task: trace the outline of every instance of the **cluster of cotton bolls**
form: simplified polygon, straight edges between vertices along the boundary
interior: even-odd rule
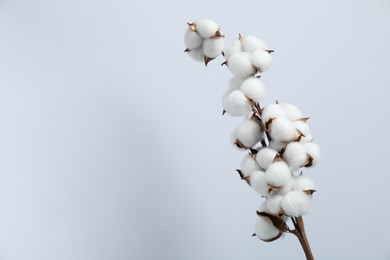
[[[280,237],[286,230],[275,225],[275,220],[285,223],[289,217],[293,219],[308,213],[311,207],[312,195],[316,190],[315,186],[312,180],[300,172],[300,168],[312,168],[317,164],[320,158],[320,149],[314,142],[307,123],[308,118],[295,106],[289,103],[281,103],[271,104],[262,108],[260,104],[266,92],[266,88],[260,78],[260,74],[269,69],[272,63],[272,52],[262,40],[254,36],[241,37],[242,35],[229,46],[223,50],[223,37],[220,32],[220,28],[215,22],[205,19],[190,24],[184,38],[187,53],[194,59],[207,62],[222,53],[225,59],[224,63],[234,75],[229,82],[229,86],[222,98],[223,112],[236,117],[242,116],[245,120],[231,133],[232,142],[239,148],[247,151],[238,170],[241,177],[257,192],[265,199],[259,209],[255,229],[255,236],[264,241],[272,241]]]

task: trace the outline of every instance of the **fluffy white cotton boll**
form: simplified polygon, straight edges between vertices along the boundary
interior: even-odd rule
[[[311,205],[312,199],[311,195],[309,195],[300,190],[293,190],[295,191],[291,191],[285,195],[284,196],[281,202],[281,206],[284,213],[285,214],[291,217],[296,217],[307,214],[310,212]]]
[[[247,37],[243,37],[242,42],[243,50],[247,52],[254,52],[258,50],[266,50],[267,48],[267,46],[264,41],[254,36],[245,36]]]
[[[253,66],[257,68],[260,72],[263,72],[267,70],[271,67],[272,63],[272,57],[269,52],[263,50],[259,50],[254,52],[251,54],[251,62]]]
[[[278,152],[270,148],[266,147],[261,149],[260,149],[256,155],[256,160],[260,167],[265,170],[273,163]]]
[[[319,161],[321,156],[320,151],[320,149],[318,145],[312,142],[307,142],[309,143],[304,144],[305,149],[307,154],[313,159],[312,161],[312,165],[308,167],[314,167]]]
[[[233,90],[237,90],[240,89],[240,88],[242,84],[245,79],[245,78],[240,77],[236,76],[233,76],[229,81],[228,86],[229,84],[229,89]]]
[[[277,118],[273,120],[272,121],[269,127],[269,132],[273,140],[277,141],[278,142],[289,142],[295,140],[299,137],[299,134],[297,130],[294,126],[292,122],[285,118]]]
[[[265,173],[266,177],[267,183],[273,187],[281,187],[287,184],[291,179],[291,173],[289,168],[287,164],[283,161],[277,161],[273,163],[272,163],[267,169]]]
[[[240,89],[244,94],[244,95],[258,103],[260,103],[266,92],[266,89],[264,85],[259,78],[255,77],[250,77],[242,82]]]
[[[291,121],[295,121],[304,117],[301,111],[296,106],[289,103],[281,103],[280,105],[284,108],[286,115],[287,119],[288,119]]]
[[[241,41],[239,40],[235,40],[233,43],[226,48],[225,48],[224,52],[224,56],[226,60],[229,60],[232,54],[234,53],[241,52],[243,51]]]
[[[262,119],[264,123],[266,123],[271,119],[279,118],[283,118],[287,116],[286,115],[284,109],[278,104],[271,104],[263,108],[262,115]]]
[[[227,62],[227,65],[230,71],[235,75],[241,77],[247,77],[256,73],[256,71],[251,62],[251,54],[247,52],[236,52],[231,55]]]
[[[261,131],[260,127],[258,123],[251,119],[245,119],[236,130],[236,136],[239,141],[245,146],[248,147],[252,147],[256,144],[262,140],[263,135]]]
[[[206,56],[210,58],[215,58],[219,55],[220,55],[223,49],[224,45],[224,38],[220,37],[216,38],[211,38],[204,40],[202,47],[203,48],[203,52],[205,55]]]
[[[253,189],[257,192],[263,196],[268,196],[268,185],[266,181],[265,174],[265,172],[260,170],[261,171],[254,171],[250,176],[250,184]]]
[[[277,194],[282,195],[282,196],[293,190],[294,185],[296,178],[293,174],[289,182],[280,189],[279,189],[273,193]]]
[[[301,137],[300,142],[304,144],[309,143],[307,142],[312,142],[313,138],[313,137],[310,133],[306,135]]]
[[[281,201],[283,197],[282,195],[276,194],[272,194],[267,198],[266,203],[266,212],[273,215],[279,215],[279,214],[281,211]]]
[[[198,48],[190,50],[188,53],[188,55],[192,58],[197,61],[204,62],[204,55],[203,51],[201,47],[198,47]]]
[[[261,239],[259,240],[267,241],[271,240],[280,236],[280,231],[275,227],[270,219],[266,217],[260,216],[256,221],[255,227],[255,231],[254,232],[257,238]]]
[[[248,154],[246,155],[245,155],[241,162],[240,167],[241,173],[242,173],[244,177],[246,177],[250,176],[253,172],[261,170],[259,166],[255,160]]]
[[[201,37],[199,33],[196,32],[191,30],[192,29],[187,29],[184,36],[184,41],[186,48],[191,49],[189,50],[195,49],[201,46],[203,42],[203,38]]]
[[[301,175],[297,177],[294,183],[293,189],[295,190],[306,191],[315,191],[316,189],[316,187],[314,183],[311,179],[306,176],[302,175]]]
[[[278,152],[279,152],[287,146],[288,142],[280,142],[273,140],[271,140],[269,144],[269,147],[274,150]]]
[[[203,19],[197,22],[196,23],[196,31],[205,39],[215,36],[216,32],[220,29],[218,25],[213,21],[208,19]]]
[[[292,142],[287,145],[283,154],[283,158],[286,162],[292,171],[296,171],[297,170],[305,165],[307,160],[307,155],[306,150],[303,144],[298,142]]]
[[[223,107],[224,109],[229,115],[234,116],[244,116],[251,112],[252,108],[250,103],[246,96],[239,90],[235,90],[226,96],[226,97],[223,101]]]
[[[304,136],[301,137],[305,137],[310,135],[310,131],[309,127],[307,123],[303,121],[294,121],[293,124],[296,129],[300,131],[299,132]]]

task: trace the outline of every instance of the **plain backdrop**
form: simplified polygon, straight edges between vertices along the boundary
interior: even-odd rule
[[[273,67],[261,77],[268,88],[263,106],[277,100],[295,103],[311,118],[309,122],[313,136],[322,149],[322,161],[315,169],[305,171],[318,185],[312,213],[303,218],[316,260],[341,259],[390,259],[389,220],[390,208],[389,169],[390,5],[389,0],[353,1],[340,0],[318,1],[206,1],[44,0],[0,0],[0,260],[162,260],[305,259],[298,241],[292,234],[272,243],[265,243],[251,237],[261,198],[242,182],[235,171],[244,155],[230,144],[230,132],[242,120],[222,115],[221,98],[231,76],[221,57],[207,67],[190,59],[184,52],[183,36],[187,22],[208,17],[220,24],[228,44],[240,34],[260,36],[275,51]]]

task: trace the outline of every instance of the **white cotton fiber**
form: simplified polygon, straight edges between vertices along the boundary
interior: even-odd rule
[[[312,200],[312,196],[307,194],[300,190],[293,190],[295,191],[291,191],[285,195],[284,196],[281,202],[281,206],[284,213],[285,214],[291,217],[296,217],[307,214],[310,212],[311,204]]]
[[[273,163],[267,168],[267,169],[265,173],[267,181],[267,183],[273,187],[281,187],[285,185],[290,181],[291,177],[291,173],[289,168],[287,164],[283,161],[277,161]]]
[[[278,142],[274,140],[271,140],[269,144],[269,148],[273,149],[274,150],[279,152],[287,146],[288,142]]]
[[[313,160],[312,161],[312,166],[310,167],[314,167],[319,161],[321,156],[320,149],[318,145],[312,142],[307,142],[309,143],[304,144],[305,150],[306,148],[306,153],[311,156]]]
[[[230,71],[235,75],[241,77],[247,77],[256,73],[255,69],[252,65],[250,57],[251,57],[250,53],[246,52],[235,52],[237,53],[233,53],[227,61],[227,65]]]
[[[271,119],[273,119],[281,117],[283,118],[286,117],[284,109],[278,104],[271,104],[263,108],[262,115],[262,119],[264,123],[266,123]]]
[[[263,136],[262,132],[261,132],[259,124],[255,121],[251,119],[245,119],[239,126],[236,130],[236,136],[239,141],[246,147],[252,147],[256,144],[262,140],[262,136]]]
[[[242,44],[244,51],[249,52],[254,52],[258,50],[266,50],[267,48],[265,42],[258,38],[254,36],[247,36],[242,38]]]
[[[188,53],[188,55],[192,58],[197,61],[204,62],[204,55],[203,51],[201,47],[198,47],[198,48],[190,50]]]
[[[316,187],[313,181],[308,177],[304,175],[299,175],[301,176],[296,177],[296,179],[294,183],[293,189],[295,190],[306,191],[315,191],[316,189]]]
[[[260,103],[266,92],[266,89],[264,85],[259,78],[255,77],[250,77],[243,81],[241,86],[240,89],[244,94],[244,95],[258,103]]]
[[[284,108],[286,115],[287,119],[288,119],[291,121],[295,121],[304,117],[301,111],[296,106],[289,103],[281,103],[280,105]]]
[[[307,155],[306,150],[303,144],[298,142],[290,142],[286,147],[284,152],[283,154],[283,158],[286,162],[292,171],[295,171],[302,167],[306,164],[307,159]]]
[[[267,217],[259,216],[259,217],[256,221],[255,227],[255,231],[254,232],[257,238],[264,241],[268,241],[273,239],[279,236],[280,235],[280,231],[274,226],[271,220]]]
[[[251,173],[250,178],[250,184],[253,189],[257,192],[263,196],[268,196],[268,186],[266,180],[264,171],[258,170],[260,171],[255,171]]]
[[[299,133],[298,132],[292,123],[292,122],[285,118],[277,118],[273,120],[272,121],[268,129],[272,139],[278,142],[289,142],[294,140],[298,138],[299,137]]]
[[[223,49],[224,45],[224,38],[220,37],[216,38],[211,38],[204,40],[203,44],[202,46],[204,55],[210,58],[215,58],[219,55],[220,55]]]
[[[276,194],[272,194],[267,198],[266,203],[266,212],[278,216],[281,210],[281,201],[283,197],[282,195]]]
[[[251,112],[252,111],[252,107],[250,103],[244,94],[239,90],[235,90],[226,96],[226,97],[223,101],[223,107],[224,109],[229,115],[234,116],[244,116]]]
[[[226,48],[225,48],[224,52],[224,56],[226,60],[229,60],[232,54],[234,53],[241,52],[243,51],[241,41],[239,40],[235,40],[233,43]]]
[[[263,50],[259,50],[254,52],[251,54],[251,62],[253,66],[257,68],[259,72],[263,72],[267,70],[271,67],[272,63],[272,57],[269,52]]]
[[[240,167],[240,169],[245,178],[246,177],[250,176],[253,172],[261,170],[259,166],[253,158],[248,154],[246,155],[245,155],[241,162]]]
[[[278,153],[274,150],[270,148],[266,147],[261,149],[260,149],[256,155],[256,160],[260,167],[265,170],[274,162],[275,158]]]
[[[307,123],[303,121],[298,121],[300,120],[293,122],[294,127],[302,134],[300,142],[302,143],[306,143],[312,140],[312,136],[311,136],[309,127]]]
[[[217,31],[219,31],[220,28],[219,27],[214,21],[207,19],[203,19],[197,22],[196,23],[196,31],[205,39],[215,36]]]
[[[184,41],[186,48],[191,49],[189,50],[195,49],[201,46],[203,42],[203,38],[201,37],[199,33],[196,32],[191,30],[192,29],[187,29],[184,36]]]
[[[277,194],[282,195],[282,196],[293,190],[294,185],[296,178],[293,174],[292,176],[288,183],[284,185],[281,189],[279,189],[273,193]]]

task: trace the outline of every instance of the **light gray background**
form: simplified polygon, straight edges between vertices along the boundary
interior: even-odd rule
[[[389,134],[390,2],[386,0],[356,1],[214,1],[106,1],[98,0],[36,1],[0,0],[0,259],[9,260],[130,260],[305,259],[296,237],[289,235],[275,243],[264,243],[251,237],[260,197],[240,180],[235,171],[244,153],[235,150],[229,143],[230,132],[241,119],[221,115],[221,96],[231,76],[227,69],[219,66],[221,59],[205,67],[184,55],[183,35],[188,21],[209,17],[220,23],[228,44],[239,34],[260,36],[275,50],[273,67],[262,76],[268,91],[264,104],[280,100],[297,104],[310,118],[310,126],[316,141],[322,148],[323,159],[316,169],[306,171],[317,183],[313,212],[304,219],[316,259],[390,259],[389,222],[390,207]]]

